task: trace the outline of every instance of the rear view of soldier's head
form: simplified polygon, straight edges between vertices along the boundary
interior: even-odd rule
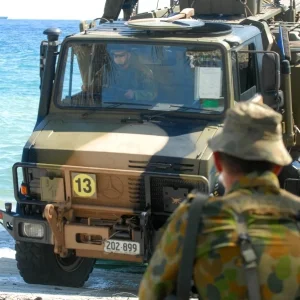
[[[282,116],[266,105],[250,101],[237,104],[234,108],[227,111],[223,129],[219,134],[210,139],[208,144],[214,153],[215,165],[219,172],[233,177],[254,172],[260,174],[266,171],[271,171],[278,174],[283,166],[290,164],[292,160],[283,142],[281,122],[282,122]]]

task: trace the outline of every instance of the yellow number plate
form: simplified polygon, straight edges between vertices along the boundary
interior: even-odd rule
[[[94,174],[73,173],[72,173],[72,178],[73,196],[77,197],[90,198],[96,198],[97,196],[96,183],[96,175]]]

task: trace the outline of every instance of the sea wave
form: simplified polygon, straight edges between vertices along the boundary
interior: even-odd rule
[[[51,27],[56,27],[62,30],[61,40],[67,35],[77,32],[79,27],[79,21],[69,20],[18,20],[8,19],[1,23],[0,40],[0,129],[0,207],[3,208],[6,201],[14,202],[12,178],[12,167],[14,163],[21,161],[23,147],[31,134],[36,121],[40,92],[39,88],[40,82],[39,72],[40,54],[40,44],[46,37],[43,33],[44,30]]]

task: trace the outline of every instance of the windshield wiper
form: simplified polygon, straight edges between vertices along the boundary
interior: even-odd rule
[[[146,107],[153,106],[153,104],[146,104],[134,102],[103,102],[103,104],[112,104],[101,108],[114,108],[125,105],[142,106]]]
[[[124,105],[128,105],[141,106],[146,107],[153,106],[153,104],[144,104],[140,103],[126,102],[104,102],[101,104],[110,104],[112,105],[104,106],[98,106],[94,108],[94,110],[83,113],[82,116],[84,118],[97,112],[97,111],[101,111],[101,109],[111,108],[115,108]]]
[[[182,107],[178,105],[170,105],[170,107],[178,107],[179,109],[174,112],[181,112],[182,112],[190,110],[201,111],[207,112],[211,112],[215,113],[217,112],[216,110],[203,108],[191,107],[184,106]],[[175,111],[171,111],[173,112]]]
[[[169,115],[170,115],[175,112],[184,112],[190,110],[207,112],[211,112],[216,113],[217,111],[215,110],[202,108],[190,107],[185,107],[187,106],[182,107],[178,105],[170,105],[170,108],[178,107],[180,109],[162,112],[155,114],[146,114],[141,116],[144,117],[149,121],[152,120],[156,118],[164,118]]]
[[[142,124],[144,123],[143,119],[139,118],[135,118],[127,117],[129,118],[125,118],[121,119],[121,123],[138,123]]]

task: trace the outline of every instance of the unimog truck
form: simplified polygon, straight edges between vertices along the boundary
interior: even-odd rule
[[[123,261],[134,263],[148,263],[160,234],[168,218],[193,188],[207,194],[213,193],[217,175],[213,165],[211,150],[207,146],[207,140],[220,131],[226,110],[241,101],[256,101],[262,95],[265,103],[283,115],[284,140],[294,159],[293,163],[283,171],[280,180],[283,187],[296,194],[300,194],[299,156],[300,98],[300,28],[297,4],[293,0],[286,8],[278,1],[273,3],[227,0],[193,1],[193,8],[188,1],[181,0],[178,7],[144,13],[127,22],[108,20],[100,24],[98,19],[90,23],[81,22],[79,33],[68,36],[60,43],[59,39],[60,29],[46,29],[47,40],[41,42],[40,61],[41,92],[36,125],[23,150],[22,160],[12,167],[14,194],[17,203],[16,212],[12,212],[12,204],[8,203],[0,215],[1,223],[16,241],[16,261],[21,275],[27,283],[82,287],[92,270],[96,259]]]

